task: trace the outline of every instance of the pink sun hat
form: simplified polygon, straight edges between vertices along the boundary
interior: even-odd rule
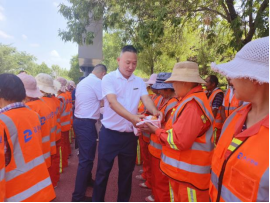
[[[152,85],[156,83],[157,75],[158,74],[153,73],[155,74],[152,74],[147,82],[145,82],[145,84],[150,85]]]
[[[28,97],[35,98],[39,98],[43,96],[43,95],[40,91],[40,90],[37,85],[37,83],[34,77],[25,73],[19,73],[21,74],[16,75],[20,78],[24,85],[26,92],[26,96]]]
[[[62,77],[59,77],[56,79],[61,85],[60,91],[62,92],[66,92],[67,80],[66,79]]]

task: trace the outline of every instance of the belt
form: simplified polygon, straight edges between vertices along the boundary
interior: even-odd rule
[[[83,118],[74,117],[76,118],[74,119],[84,120],[95,121],[96,123],[97,119]]]

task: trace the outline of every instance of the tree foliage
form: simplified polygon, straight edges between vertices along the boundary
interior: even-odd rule
[[[50,75],[54,78],[58,76],[60,76],[64,77],[69,80],[71,79],[68,76],[69,71],[60,67],[60,66],[56,65],[52,65],[51,69],[44,61],[40,64],[36,64],[36,57],[32,55],[25,52],[19,52],[16,48],[9,45],[0,44],[0,74],[4,73],[8,73],[17,74],[21,71],[25,71],[29,74],[33,76],[35,76],[40,73],[46,73]]]
[[[164,35],[168,21],[172,27],[183,27],[188,21],[196,19],[197,23],[193,24],[199,29],[203,29],[207,26],[214,30],[217,26],[223,26],[230,30],[231,39],[226,45],[238,50],[255,36],[260,37],[268,35],[269,29],[268,17],[269,13],[269,0],[245,0],[241,1],[237,0],[197,0],[191,1],[185,0],[181,1],[177,0],[159,0],[155,1],[149,0],[142,1],[126,0],[69,0],[70,6],[61,4],[59,11],[68,21],[68,26],[66,31],[60,31],[59,34],[64,41],[72,41],[82,44],[82,33],[91,38],[91,32],[87,32],[86,28],[92,20],[100,19],[103,15],[104,25],[104,29],[118,29],[122,30],[124,35],[123,40],[136,42],[139,37],[143,43],[144,47],[159,42]],[[212,33],[206,33],[210,38]],[[85,42],[91,44],[91,39]],[[88,16],[91,12],[91,17]]]
[[[72,57],[70,61],[71,67],[68,73],[69,78],[77,84],[79,81],[80,77],[84,76],[83,75],[81,71],[80,72],[79,64],[78,55],[76,55]]]

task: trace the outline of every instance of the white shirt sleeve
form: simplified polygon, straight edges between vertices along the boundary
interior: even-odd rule
[[[95,85],[95,88],[93,88],[94,91],[97,97],[97,98],[99,101],[103,99],[102,94],[101,80],[99,81],[97,81]]]
[[[111,75],[107,75],[103,77],[102,82],[102,96],[103,98],[107,96],[109,94],[115,94],[116,96],[115,88],[114,90],[113,77],[112,79]]]
[[[145,83],[144,82],[142,79],[140,79],[141,83],[141,89],[142,89],[140,97],[141,96],[148,95],[148,94]]]

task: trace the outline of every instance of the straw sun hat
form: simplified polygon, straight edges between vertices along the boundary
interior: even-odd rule
[[[197,63],[188,61],[184,61],[186,62],[180,62],[175,64],[170,78],[169,78],[164,82],[166,82],[170,83],[179,81],[182,82],[191,82],[205,84],[205,81],[200,77],[199,72],[199,68]]]
[[[213,70],[222,74],[229,78],[246,78],[253,79],[261,83],[269,83],[269,37],[259,38],[248,43],[238,52],[233,60],[227,63],[216,65],[218,64],[212,62],[211,67]]]

